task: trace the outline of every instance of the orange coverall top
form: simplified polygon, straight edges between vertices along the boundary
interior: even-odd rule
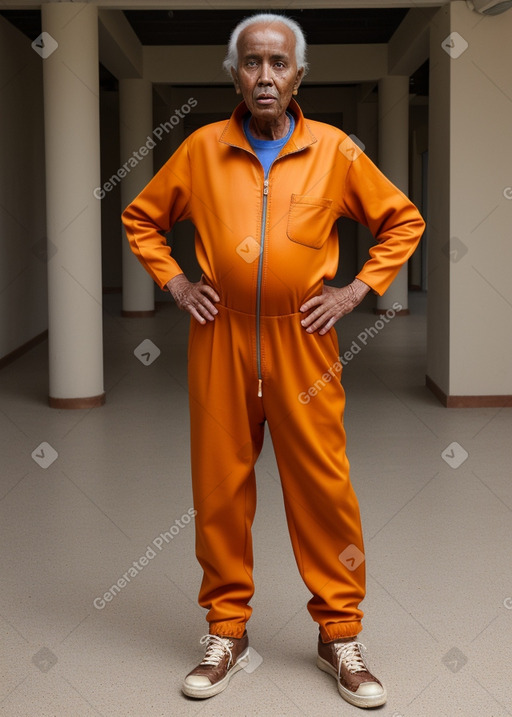
[[[298,104],[292,99],[287,110],[294,114],[296,126],[289,140],[273,163],[265,180],[262,166],[244,134],[242,120],[248,111],[244,101],[237,106],[230,119],[203,126],[186,139],[133,202],[123,211],[123,220],[131,247],[141,263],[163,290],[170,279],[182,272],[163,236],[178,221],[190,219],[196,228],[195,245],[197,258],[206,280],[219,294],[221,304],[236,311],[263,316],[295,314],[306,300],[321,293],[324,279],[334,278],[338,264],[338,236],[335,221],[343,215],[368,226],[378,243],[370,249],[370,258],[356,276],[381,295],[416,248],[424,228],[424,221],[411,201],[392,184],[346,134],[333,126],[305,119]]]

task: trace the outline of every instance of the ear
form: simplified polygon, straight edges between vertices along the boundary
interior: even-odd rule
[[[297,73],[295,82],[293,88],[293,93],[295,96],[298,92],[298,89],[301,83],[304,73],[304,67],[301,67],[298,71]]]
[[[234,68],[232,66],[231,69],[231,74],[233,79],[236,92],[236,94],[241,94],[240,84],[239,83],[237,74]]]

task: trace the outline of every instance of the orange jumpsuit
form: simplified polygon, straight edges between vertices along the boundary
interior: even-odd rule
[[[312,596],[307,605],[324,641],[355,635],[362,629],[360,603],[366,593],[364,551],[358,503],[350,481],[343,423],[345,401],[335,328],[324,335],[305,333],[298,308],[308,299],[321,293],[324,279],[334,278],[338,262],[337,217],[348,216],[368,226],[377,241],[358,277],[381,295],[413,252],[425,226],[416,208],[363,154],[351,153],[352,142],[340,129],[305,119],[294,99],[288,107],[296,121],[294,132],[272,165],[265,181],[262,167],[245,136],[241,121],[247,109],[242,101],[229,120],[204,126],[187,138],[135,200],[124,211],[123,220],[133,252],[162,289],[180,270],[163,235],[178,221],[191,219],[196,229],[194,248],[205,279],[220,295],[216,319],[203,325],[191,318],[188,357],[192,476],[196,529],[196,553],[203,570],[198,604],[208,609],[209,632],[241,638],[252,611],[249,603],[254,591],[251,529],[256,505],[255,463],[262,446],[265,420],[269,427],[280,475],[289,532],[299,571]],[[353,564],[338,557],[346,550],[357,557]],[[309,402],[300,397],[316,384]]]

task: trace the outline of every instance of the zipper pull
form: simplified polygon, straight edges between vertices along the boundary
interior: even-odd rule
[[[258,379],[258,397],[262,398],[262,379]]]
[[[268,179],[264,181],[264,186],[263,193],[264,195],[268,195],[268,189],[269,181]]]

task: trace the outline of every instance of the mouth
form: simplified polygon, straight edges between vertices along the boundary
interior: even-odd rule
[[[256,103],[261,106],[265,106],[270,105],[278,100],[277,99],[274,95],[267,94],[263,94],[256,97]]]

